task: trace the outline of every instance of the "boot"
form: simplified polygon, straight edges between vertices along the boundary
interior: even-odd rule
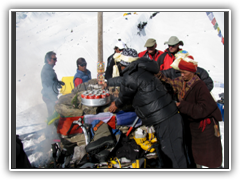
[[[142,132],[142,129],[138,128],[136,132],[135,133],[134,139],[136,143],[140,146],[141,146],[142,149],[146,151],[153,152],[155,151],[155,149],[150,147],[152,146],[152,145],[150,141],[148,141],[146,136],[147,134]]]
[[[152,126],[149,128],[148,129],[148,140],[152,143],[156,143],[157,141],[157,139],[154,134],[154,130]]]

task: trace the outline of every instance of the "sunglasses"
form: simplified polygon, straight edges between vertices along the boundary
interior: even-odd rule
[[[51,58],[55,61],[58,59],[56,58]]]
[[[87,63],[84,63],[80,64],[81,67],[83,67],[87,65]]]
[[[177,46],[179,44],[174,44],[176,45],[168,45],[168,47],[173,47],[173,48]]]

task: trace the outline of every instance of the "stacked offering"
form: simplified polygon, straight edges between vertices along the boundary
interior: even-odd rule
[[[110,103],[110,95],[108,90],[104,90],[96,89],[98,90],[85,91],[81,94],[82,104],[88,106],[102,106],[107,104]]]

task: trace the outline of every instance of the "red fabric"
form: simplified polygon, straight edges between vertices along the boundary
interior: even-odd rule
[[[192,72],[196,72],[197,68],[198,67],[191,62],[188,62],[181,59],[179,63],[178,67],[180,70],[184,70]]]
[[[83,116],[79,116],[77,117],[68,117],[66,118],[60,117],[57,129],[57,133],[61,134],[66,136],[68,131],[70,128],[72,124],[72,122],[78,120],[80,118],[84,119],[83,118]],[[68,135],[74,134],[81,133],[83,132],[81,127],[77,126],[79,125],[74,125],[72,129],[69,133]]]
[[[208,123],[209,125],[211,122],[210,118],[206,118],[206,119],[200,121],[199,128],[202,128],[202,133],[204,131]]]
[[[78,85],[83,83],[82,79],[78,78],[76,78],[74,82],[75,82],[75,87],[79,86]]]
[[[116,116],[112,116],[110,120],[109,120],[107,124],[113,129],[116,129]]]
[[[159,56],[164,53],[162,52],[164,51],[157,50],[157,52],[153,57],[151,54],[147,53],[147,50],[140,52],[138,55],[139,58],[144,56],[146,53],[150,59],[153,60],[153,58],[156,62],[157,61]]]
[[[160,70],[166,70],[172,68],[170,65],[172,64],[175,59],[175,56],[173,55],[170,56],[167,48],[164,52],[168,52],[165,57],[163,62],[164,63],[160,65]],[[180,49],[177,51],[181,51],[183,49]]]
[[[85,116],[78,116],[76,117],[68,117],[66,118],[60,117],[57,129],[57,133],[61,134],[66,136],[68,131],[70,128],[72,124],[72,122],[78,120],[80,118],[84,119],[82,118]],[[68,135],[80,133],[83,133],[82,128],[77,125],[75,125],[69,133]],[[116,116],[112,116],[112,117],[108,122],[107,124],[113,129],[116,129]]]

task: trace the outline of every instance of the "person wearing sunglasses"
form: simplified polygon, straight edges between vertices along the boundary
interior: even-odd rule
[[[178,37],[174,36],[171,36],[168,41],[167,41],[163,44],[167,44],[169,48],[165,49],[164,53],[163,53],[158,57],[157,62],[160,68],[160,70],[166,70],[172,67],[169,65],[171,65],[175,59],[175,54],[181,50],[183,50],[179,48],[180,44],[182,46],[184,45],[183,41],[179,40]]]
[[[53,68],[56,64],[57,60],[56,53],[52,51],[51,51],[47,53],[46,52],[44,63],[45,61],[45,63],[42,69],[41,74],[42,87],[43,87],[41,92],[42,94],[42,98],[43,100],[46,104],[48,112],[48,116],[51,116],[54,112],[55,109],[54,108],[55,104],[58,100],[58,93],[59,95],[58,88],[59,88],[63,85],[65,85],[65,83],[61,81],[59,81],[55,72]]]
[[[81,57],[82,58],[78,58],[76,62],[77,66],[77,71],[75,75],[73,80],[74,86],[75,87],[76,87],[80,84],[84,83],[92,79],[91,77],[91,73],[87,68],[87,63],[85,59]]]

